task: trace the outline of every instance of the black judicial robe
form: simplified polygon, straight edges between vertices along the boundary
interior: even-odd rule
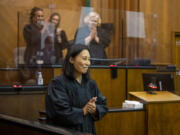
[[[63,75],[57,77],[52,80],[48,87],[48,90],[46,96],[46,110],[48,117],[47,122],[56,126],[60,126],[76,130],[82,132],[87,133],[91,133],[95,135],[96,135],[96,129],[95,131],[94,121],[100,119],[106,114],[108,110],[106,106],[106,99],[101,93],[98,89],[97,85],[96,85],[95,81],[92,80],[86,81],[82,78],[82,83],[80,84],[75,80],[71,80],[66,77]],[[83,109],[82,109],[88,102],[92,97],[97,97],[96,106],[97,110],[97,114],[95,117],[90,114],[89,114],[85,116],[83,114]]]

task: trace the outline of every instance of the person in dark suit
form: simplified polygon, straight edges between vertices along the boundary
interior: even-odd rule
[[[110,42],[110,33],[109,33],[104,29],[101,26],[101,20],[99,14],[95,12],[91,12],[85,17],[84,21],[87,25],[84,26],[79,28],[76,33],[74,38],[75,42],[75,44],[81,43],[86,45],[89,46],[92,59],[93,58],[102,59],[106,59],[107,57],[105,50],[105,48],[109,46]],[[96,62],[92,62],[92,64],[101,64],[97,62]]]
[[[45,104],[46,102],[47,123],[71,129],[85,133],[91,133],[94,135],[96,135],[96,129],[95,131],[94,121],[99,120],[107,113],[108,109],[106,106],[106,98],[101,94],[95,81],[90,78],[89,73],[90,59],[90,55],[89,48],[84,45],[78,44],[70,47],[66,56],[63,67],[63,74],[54,78],[50,83],[47,90]]]
[[[27,47],[26,48],[24,55],[24,62],[27,64],[36,64],[37,54],[41,55],[40,51],[41,49],[41,31],[43,27],[44,20],[44,16],[43,9],[37,7],[33,7],[30,14],[30,23],[24,26],[23,35],[26,42]]]

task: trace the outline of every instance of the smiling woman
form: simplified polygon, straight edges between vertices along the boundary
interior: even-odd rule
[[[46,111],[48,116],[47,118],[47,122],[56,126],[60,126],[69,128],[85,133],[91,133],[94,135],[96,135],[96,129],[95,131],[94,121],[100,119],[107,113],[108,109],[106,106],[106,99],[99,90],[95,81],[91,80],[89,75],[90,57],[89,48],[84,45],[78,44],[74,45],[69,49],[64,62],[63,71],[62,75],[55,78],[50,82],[46,96]]]
[[[82,74],[86,74],[88,70],[88,68],[90,65],[90,55],[88,50],[84,50],[80,53],[74,58],[70,57],[70,63],[74,65],[74,70],[75,68],[74,75],[74,76],[79,83],[81,83],[82,78]]]

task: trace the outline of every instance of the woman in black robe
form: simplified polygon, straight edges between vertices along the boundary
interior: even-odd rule
[[[92,80],[89,76],[90,56],[89,49],[87,46],[78,44],[79,45],[74,45],[69,49],[64,62],[63,70],[63,74],[55,78],[50,82],[46,96],[46,102],[47,122],[54,125],[68,128],[85,133],[91,133],[94,135],[96,135],[96,129],[95,131],[94,121],[101,119],[107,112],[108,110],[106,106],[106,98],[102,95],[97,86],[96,82]]]

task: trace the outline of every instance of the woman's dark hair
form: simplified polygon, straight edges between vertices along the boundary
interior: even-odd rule
[[[69,61],[71,57],[74,58],[84,50],[88,50],[90,52],[89,48],[88,47],[88,46],[80,44],[77,44],[73,45],[69,48],[66,56],[64,62],[63,67],[63,71],[64,75],[70,79],[74,79],[74,69],[75,71],[74,66],[74,65],[69,62],[71,61]],[[89,72],[89,68],[87,72],[88,73],[83,74],[83,76],[87,82],[90,78]]]
[[[34,17],[36,12],[39,11],[43,11],[43,9],[37,7],[33,7],[35,8],[32,8],[30,15],[29,21],[31,22],[29,23],[33,23],[33,17]]]
[[[56,28],[59,27],[60,22],[61,18],[60,14],[56,12],[54,13],[52,13],[50,17],[49,21],[52,22],[52,18],[55,16],[58,16],[59,18],[58,25],[57,23]]]

